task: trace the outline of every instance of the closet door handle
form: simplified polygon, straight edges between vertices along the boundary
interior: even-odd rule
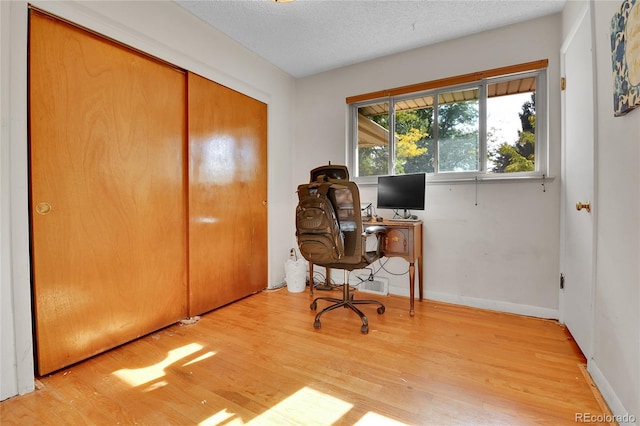
[[[35,212],[41,215],[46,215],[50,213],[52,209],[52,207],[49,203],[43,202],[39,202],[35,207]]]

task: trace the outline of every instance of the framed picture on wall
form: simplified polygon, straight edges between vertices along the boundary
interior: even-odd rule
[[[640,105],[640,0],[623,0],[619,10],[613,17],[611,23],[611,41],[613,74],[614,116],[622,116]]]

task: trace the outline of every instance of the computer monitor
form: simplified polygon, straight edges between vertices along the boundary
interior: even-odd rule
[[[425,173],[410,174],[387,176],[379,176],[377,188],[377,208],[395,210],[397,215],[401,215],[404,218],[410,218],[410,210],[425,210],[425,187],[426,177]],[[404,210],[402,215],[397,211]]]

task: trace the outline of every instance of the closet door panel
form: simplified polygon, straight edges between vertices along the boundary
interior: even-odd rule
[[[216,308],[265,288],[267,284],[267,173],[266,169],[267,109],[265,104],[194,74],[188,73],[189,169],[189,315],[196,315]]]
[[[187,315],[187,240],[185,155],[186,105],[185,76],[183,72],[87,32],[34,11],[30,16],[30,157],[33,282],[38,373],[44,374],[71,364],[177,321]]]

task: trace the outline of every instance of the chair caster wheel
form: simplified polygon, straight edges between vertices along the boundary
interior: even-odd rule
[[[362,333],[364,334],[368,334],[369,330],[369,329],[368,325],[362,325],[361,330]]]
[[[310,309],[314,311],[316,311],[317,307],[317,303],[315,301],[310,304]]]
[[[320,320],[317,320],[317,318],[314,322],[314,328],[318,329],[321,328],[321,324]]]
[[[383,314],[385,311],[385,307],[383,306],[377,308],[377,313],[379,314]]]

